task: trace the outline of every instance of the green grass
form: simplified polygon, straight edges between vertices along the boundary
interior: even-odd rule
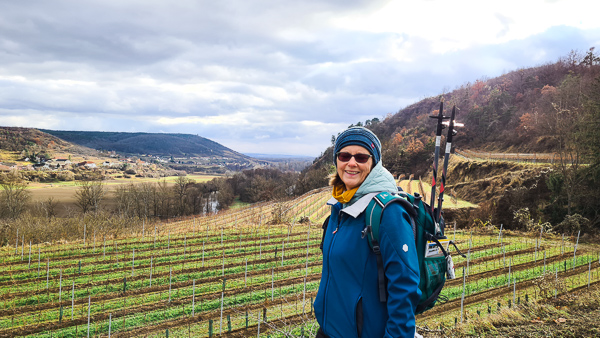
[[[234,200],[233,204],[230,207],[230,209],[237,209],[249,206],[252,203],[244,202],[240,201],[239,197],[236,197]]]

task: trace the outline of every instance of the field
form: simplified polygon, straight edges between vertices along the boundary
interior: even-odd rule
[[[158,224],[148,224],[138,231],[122,238],[99,238],[89,233],[77,242],[40,245],[30,245],[26,238],[16,238],[12,244],[0,249],[0,337],[28,336],[57,337],[111,336],[119,337],[142,336],[245,337],[263,334],[272,336],[314,336],[316,328],[311,306],[320,280],[321,258],[319,247],[322,233],[321,223],[330,209],[325,204],[331,193],[325,189],[311,192],[293,201],[276,204],[261,204],[242,207],[216,215]],[[595,288],[599,281],[599,247],[573,237],[539,234],[530,237],[493,229],[483,233],[448,229],[445,235],[455,240],[467,259],[454,254],[457,279],[448,280],[442,294],[449,299],[417,317],[417,325],[431,335],[446,334],[464,322],[501,313],[581,289]],[[285,220],[273,223],[273,218]]]
[[[64,217],[68,215],[70,210],[77,210],[75,194],[78,188],[77,182],[73,181],[64,181],[66,182],[48,183],[29,183],[28,190],[31,194],[32,203],[42,202],[51,197],[57,202],[57,216]],[[110,208],[114,206],[113,195],[111,192],[119,185],[132,183],[134,184],[146,182],[156,182],[164,180],[169,184],[173,184],[177,178],[176,176],[161,178],[140,178],[136,177],[128,178],[120,178],[104,182],[107,193],[102,204]],[[219,176],[211,175],[187,175],[186,177],[199,183],[209,181]]]

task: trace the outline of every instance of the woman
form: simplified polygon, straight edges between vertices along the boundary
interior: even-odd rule
[[[360,337],[378,338],[383,337],[413,337],[415,333],[415,309],[420,298],[418,260],[409,215],[398,203],[391,203],[385,210],[381,218],[379,239],[381,254],[383,259],[388,297],[386,302],[380,302],[378,294],[378,281],[376,257],[361,233],[365,226],[365,209],[372,198],[379,192],[398,192],[394,178],[381,164],[381,143],[370,130],[360,127],[352,127],[340,134],[336,140],[334,148],[334,161],[337,170],[329,182],[333,187],[333,198],[327,202],[332,208],[323,243],[323,265],[321,281],[314,305],[315,314],[320,327],[317,337],[341,338]]]

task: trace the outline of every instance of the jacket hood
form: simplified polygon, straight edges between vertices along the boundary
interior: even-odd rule
[[[371,193],[377,193],[385,191],[390,192],[396,192],[397,190],[396,182],[392,174],[388,170],[384,168],[380,160],[375,166],[361,185],[351,200],[348,204],[349,206],[364,196]]]

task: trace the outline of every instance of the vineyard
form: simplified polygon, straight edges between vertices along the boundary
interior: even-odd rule
[[[321,254],[319,248],[322,233],[321,223],[330,211],[325,202],[330,198],[330,190],[322,188],[289,202],[259,204],[214,215],[152,225],[124,238],[98,238],[88,235],[73,243],[31,245],[26,238],[17,236],[12,244],[0,250],[0,337],[35,336],[43,337],[134,336],[210,337],[285,336],[314,336],[317,328],[311,305],[320,282]],[[447,281],[443,294],[448,300],[417,317],[417,326],[446,331],[473,317],[496,313],[502,308],[519,306],[535,299],[554,297],[571,290],[596,286],[600,280],[598,247],[579,243],[579,238],[540,234],[530,237],[508,234],[500,228],[481,233],[447,228],[446,235],[455,240],[467,257],[454,256],[457,279]]]

